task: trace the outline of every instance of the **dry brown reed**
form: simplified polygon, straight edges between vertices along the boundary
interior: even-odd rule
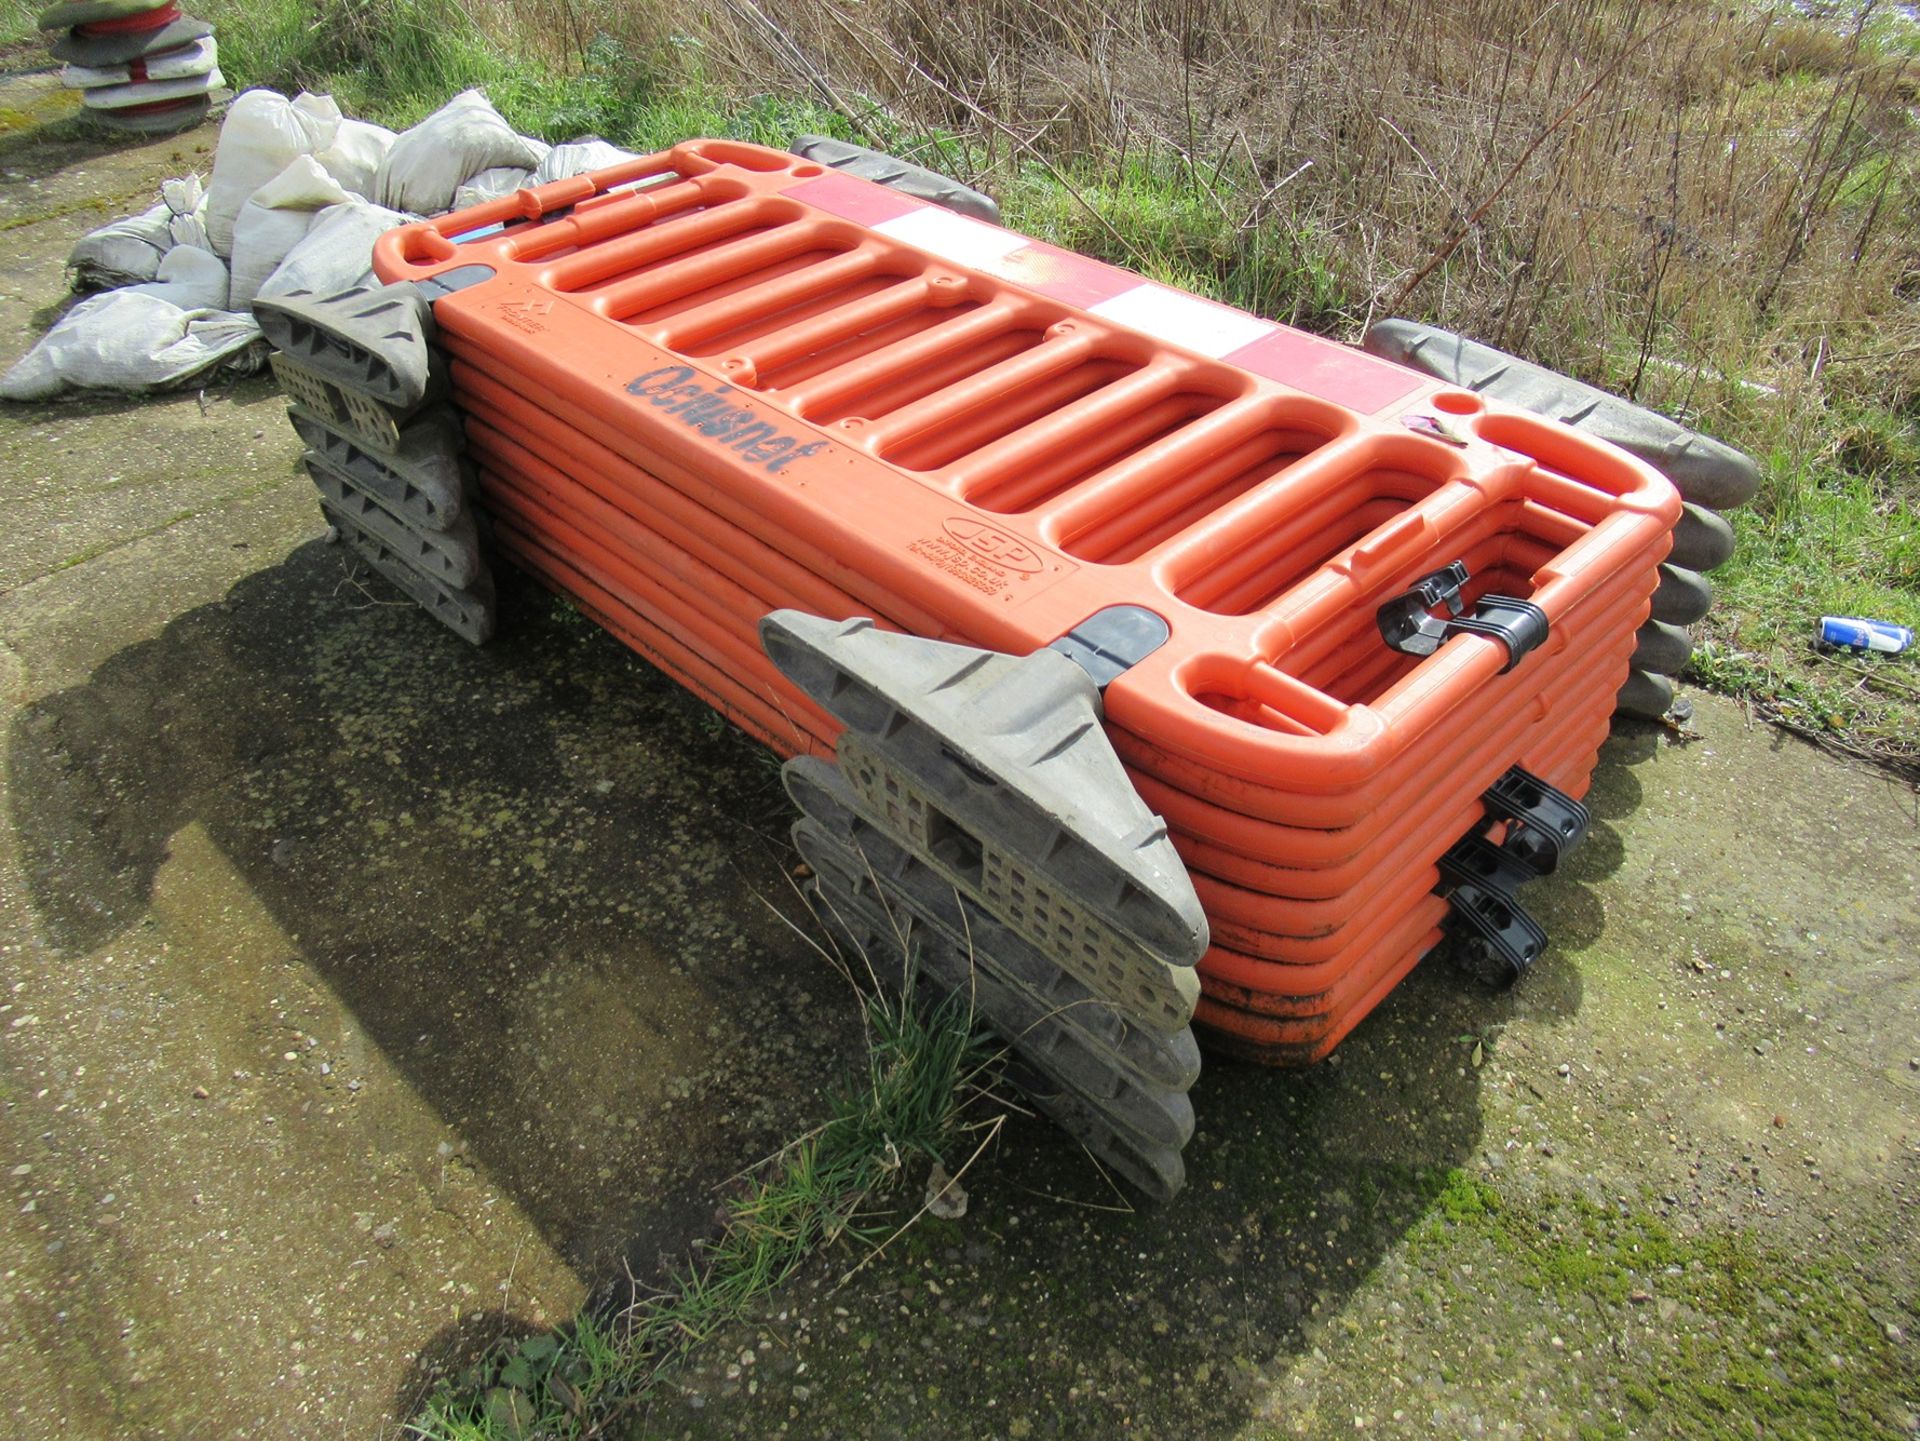
[[[578,47],[600,28],[654,49],[669,30],[699,36],[705,81],[735,90],[804,92],[884,134],[930,130],[954,137],[921,157],[989,190],[1007,190],[1037,159],[1081,186],[1113,187],[1128,173],[1155,175],[1217,209],[1223,234],[1308,237],[1342,301],[1319,321],[1350,339],[1387,312],[1425,317],[1596,381],[1711,416],[1753,394],[1725,377],[1777,388],[1786,439],[1808,408],[1836,402],[1910,411],[1920,379],[1920,244],[1915,227],[1916,67],[1867,22],[1671,0],[1108,0],[989,0],[955,5],[910,0],[689,0],[681,7],[600,0],[488,0],[517,30]]]

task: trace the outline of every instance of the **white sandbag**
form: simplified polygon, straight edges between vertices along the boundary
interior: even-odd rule
[[[206,226],[206,201],[204,196],[193,209],[187,212],[174,214],[169,225],[174,244],[188,246],[211,251],[213,247]]]
[[[481,172],[469,178],[457,191],[451,209],[463,210],[512,193],[530,182],[533,171],[518,167],[496,167]]]
[[[197,172],[185,176],[163,181],[161,187],[162,201],[175,216],[193,214],[205,199],[205,185]]]
[[[296,156],[277,177],[256,189],[233,224],[232,271],[228,308],[238,311],[249,309],[259,289],[307,233],[317,211],[352,199],[312,155]]]
[[[596,138],[556,145],[536,169],[531,183],[539,184],[603,168],[638,157],[633,153]]]
[[[167,80],[210,73],[217,65],[217,42],[211,37],[205,37],[176,49],[143,57],[142,61],[101,66],[65,65],[61,72],[61,83],[69,89],[85,89],[133,83],[139,80]],[[141,72],[135,75],[136,64]]]
[[[221,128],[207,199],[206,228],[216,254],[231,254],[234,221],[255,190],[280,175],[294,158],[328,148],[335,140],[343,116],[331,97],[303,93],[292,101],[270,90],[258,89],[245,92],[232,102]]]
[[[229,282],[228,263],[202,247],[175,245],[164,258],[153,281],[121,288],[119,293],[150,296],[165,300],[184,310],[203,309],[225,309]]]
[[[47,400],[70,388],[142,393],[180,387],[226,364],[244,372],[258,369],[265,346],[252,316],[210,309],[185,310],[158,296],[117,291],[80,301],[25,357],[0,378],[0,398],[19,401]]]
[[[509,166],[532,168],[543,158],[533,145],[515,133],[479,90],[468,90],[422,122],[399,136],[381,164],[372,200],[389,208],[427,215],[448,210],[464,179],[487,169]]]
[[[343,119],[330,146],[315,152],[315,157],[333,178],[352,195],[371,198],[381,164],[397,139],[396,132],[381,126],[353,119]]]
[[[126,288],[122,293],[147,295],[166,300],[184,310],[226,310],[229,290],[229,273],[227,263],[207,249],[177,244],[162,260],[155,281]]]
[[[157,273],[162,258],[175,242],[170,227],[172,212],[164,202],[139,215],[114,221],[89,233],[76,243],[67,260],[73,290],[88,291],[151,281]]]
[[[362,201],[356,200],[319,211],[305,237],[288,252],[282,262],[259,288],[255,298],[304,291],[324,296],[370,282],[373,243],[381,234],[415,218]]]

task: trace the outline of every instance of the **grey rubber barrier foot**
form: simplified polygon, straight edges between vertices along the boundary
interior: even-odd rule
[[[301,290],[257,299],[252,309],[268,342],[280,353],[282,368],[292,368],[405,414],[423,404],[442,370],[432,346],[436,333],[430,302],[416,286],[405,282],[391,285],[355,287],[323,297]]]
[[[1179,1149],[1191,1138],[1195,1117],[1186,1093],[1147,1086],[1086,1048],[1075,1030],[1055,1023],[1003,987],[991,971],[977,964],[977,955],[868,886],[861,895],[859,853],[843,850],[814,822],[802,821],[795,824],[794,843],[816,871],[816,898],[845,918],[863,922],[903,957],[908,957],[943,990],[966,997],[974,1015],[989,1024],[1023,1058],[1077,1093],[1112,1124],[1146,1146]]]
[[[928,865],[854,812],[836,767],[810,756],[789,761],[785,773],[787,788],[803,815],[845,852],[858,854],[860,890],[883,889],[900,905],[972,956],[1007,988],[1020,994],[1034,1011],[1076,1031],[1086,1045],[1149,1088],[1186,1091],[1198,1077],[1202,1060],[1190,1026],[1166,1030],[1144,1024],[1138,1012],[1116,1006],[976,905],[962,898]]]
[[[967,893],[1050,955],[1062,945],[1108,949],[1147,968],[1189,968],[1205,953],[1209,936],[1204,912],[1163,821],[1142,802],[1100,725],[1100,692],[1079,665],[1052,650],[1016,657],[879,630],[869,618],[835,622],[785,609],[763,618],[760,637],[769,656],[788,678],[846,724],[840,751],[853,789],[874,819],[920,851]]]
[[[175,134],[198,125],[224,108],[235,96],[231,89],[222,88],[203,95],[197,95],[180,104],[153,111],[138,109],[82,109],[75,117],[89,125],[118,133],[149,136]]]
[[[1181,1153],[1169,1147],[1146,1148],[1108,1124],[1104,1117],[1074,1092],[1015,1060],[1006,1065],[1007,1080],[1018,1086],[1039,1111],[1150,1200],[1163,1203],[1172,1200],[1183,1188],[1186,1180]]]
[[[396,409],[361,393],[335,383],[276,352],[268,356],[274,376],[289,401],[370,448],[389,452],[400,444],[401,431],[416,417],[416,411]],[[439,399],[445,388],[444,382],[436,381],[430,401]]]
[[[420,413],[395,433],[393,446],[383,449],[368,446],[360,436],[340,428],[297,403],[289,407],[288,418],[304,444],[364,491],[375,496],[414,525],[434,530],[454,526],[467,511],[468,473],[462,457],[465,441],[458,418],[450,409],[438,408]]]
[[[81,25],[123,20],[156,8],[152,0],[58,0],[40,13],[38,24],[41,30],[64,30]]]
[[[486,569],[473,521],[468,517],[452,529],[436,530],[414,527],[385,507],[377,498],[361,490],[351,479],[316,452],[308,451],[303,457],[305,468],[330,510],[344,512],[385,543],[416,569],[454,590],[473,586]]]
[[[1713,594],[1711,586],[1700,573],[1670,564],[1659,566],[1659,580],[1651,602],[1650,619],[1673,625],[1691,625],[1704,617],[1711,608]]]
[[[1576,426],[1649,462],[1668,477],[1686,500],[1715,509],[1733,508],[1749,500],[1760,483],[1757,463],[1745,453],[1616,396],[1489,346],[1441,329],[1409,320],[1389,319],[1374,323],[1363,339],[1364,350],[1433,377]]]
[[[1693,651],[1693,639],[1686,629],[1650,619],[1639,629],[1631,662],[1633,669],[1655,674],[1677,676],[1684,671]]]
[[[1630,672],[1628,680],[1616,696],[1615,713],[1651,720],[1662,719],[1674,705],[1675,689],[1672,679],[1665,675],[1651,673],[1637,669]]]
[[[183,47],[213,34],[215,28],[208,22],[183,15],[156,29],[88,36],[69,29],[50,45],[53,59],[88,67],[101,67],[128,63],[133,60]]]
[[[855,792],[862,839],[871,831],[888,839],[905,855],[931,872],[939,884],[960,894],[1059,969],[1066,971],[1140,1027],[1164,1033],[1178,1032],[1189,1024],[1201,991],[1197,974],[1191,967],[1166,965],[1136,949],[1097,924],[1089,924],[1086,913],[1067,913],[1059,888],[1036,883],[1014,888],[1013,904],[996,908],[979,888],[967,886],[968,868],[957,868],[872,810],[861,790],[890,793],[922,810],[923,799],[908,778],[887,770],[851,735],[843,735],[838,752]],[[941,823],[934,824],[933,834],[943,835]]]
[[[818,135],[801,135],[790,148],[790,153],[874,182],[978,220],[998,225],[1001,217],[1000,207],[992,198],[939,173],[866,147]]]
[[[1736,542],[1733,527],[1727,519],[1712,510],[1687,502],[1673,532],[1672,547],[1666,559],[1667,563],[1700,573],[1709,572],[1723,565],[1732,555]]]
[[[484,573],[472,587],[450,588],[417,570],[376,535],[360,526],[354,518],[321,502],[322,513],[359,560],[393,584],[453,632],[474,645],[484,644],[494,633],[496,616],[494,590],[490,572]]]
[[[1095,1157],[1150,1199],[1159,1202],[1170,1201],[1184,1187],[1185,1175],[1179,1148],[1169,1145],[1153,1145],[1114,1125],[1106,1113],[1072,1087],[1013,1052],[1004,1059],[1006,1080],[1023,1092],[1026,1099]],[[848,913],[828,902],[820,902],[818,885],[810,883],[809,890],[823,913],[820,919],[863,955],[885,957],[898,969],[888,980],[903,982],[911,977],[938,994],[954,994],[925,963],[929,951],[921,948],[919,973],[915,977],[902,949],[903,937],[890,926],[877,928],[866,923],[858,913]]]
[[[1115,1066],[1139,1076],[1145,1084],[1186,1091],[1199,1076],[1201,1057],[1190,1027],[1174,1019],[1179,1007],[1170,1004],[1158,1016],[1113,1003],[971,901],[961,897],[936,870],[854,810],[851,795],[837,766],[814,757],[796,757],[783,768],[786,788],[803,815],[817,824],[840,844],[859,850],[872,885],[885,887],[918,916],[973,952],[1008,985],[1026,992],[1034,1003],[1080,1032],[1090,1046],[1107,1054]]]

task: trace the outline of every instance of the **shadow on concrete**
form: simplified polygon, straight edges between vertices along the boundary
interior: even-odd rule
[[[172,146],[185,157],[202,146],[211,147],[219,132],[218,120],[208,121],[175,134],[154,137],[128,134],[109,128],[81,109],[56,113],[38,123],[20,125],[0,133],[0,161],[16,180],[37,180],[74,166],[125,152],[133,146]],[[57,87],[58,66],[50,64],[21,68],[6,64],[7,57],[0,53],[0,84],[39,85],[49,90]],[[196,168],[193,161],[182,159],[186,169]],[[103,214],[100,224],[117,217]],[[40,60],[48,58],[42,49]]]
[[[172,837],[198,824],[360,1028],[565,1259],[588,1277],[653,1272],[711,1227],[712,1191],[741,1164],[814,1122],[817,1089],[843,1073],[857,1023],[843,991],[761,899],[792,899],[783,852],[787,805],[770,758],[570,609],[510,577],[503,586],[502,642],[474,651],[387,590],[345,581],[337,551],[316,541],[103,663],[85,682],[19,712],[9,737],[12,819],[42,939],[59,954],[88,955],[142,920]]]
[[[344,583],[337,554],[315,542],[21,714],[10,734],[13,816],[44,935],[68,953],[92,952],[142,916],[172,835],[198,822],[372,1039],[569,1262],[591,1276],[656,1275],[712,1227],[715,1185],[816,1118],[818,1091],[844,1076],[855,1020],[837,980],[761,901],[786,897],[785,802],[770,758],[609,638],[539,591],[507,581],[499,644],[470,650],[390,594]],[[1051,1127],[1019,1116],[970,1180],[982,1203],[962,1229],[928,1222],[844,1293],[857,1322],[843,1336],[820,1327],[811,1383],[863,1398],[857,1426],[830,1406],[814,1434],[904,1434],[982,1414],[1010,1370],[1078,1402],[1051,1434],[1110,1435],[1122,1419],[1210,1431],[1244,1422],[1265,1404],[1257,1379],[1299,1351],[1483,1147],[1475,1041],[1491,1045],[1512,1012],[1571,1016],[1582,999],[1578,956],[1604,925],[1588,883],[1620,866],[1620,840],[1604,822],[1638,802],[1631,742],[1610,746],[1594,796],[1601,821],[1575,864],[1527,898],[1558,941],[1518,991],[1491,996],[1431,958],[1324,1065],[1297,1074],[1214,1061],[1198,1086],[1188,1192],[1172,1207],[1133,1211]],[[750,1420],[744,1394],[672,1420],[723,1433],[783,1421],[793,1378],[769,1364]],[[499,1318],[473,1314],[451,1326],[420,1357],[402,1404],[499,1335]],[[1220,1366],[1214,1386],[1155,1387],[1202,1364]],[[934,1307],[958,1329],[902,1321]],[[943,1302],[928,1300],[928,1267],[946,1278]]]
[[[1463,1193],[1461,1175],[1503,1166],[1506,1138],[1483,1136],[1481,1084],[1498,1067],[1501,1030],[1519,1012],[1556,1021],[1578,1011],[1583,991],[1576,951],[1554,944],[1518,989],[1496,994],[1477,988],[1440,953],[1431,957],[1321,1065],[1295,1073],[1212,1059],[1193,1095],[1200,1126],[1187,1152],[1189,1187],[1171,1206],[1136,1208],[1047,1124],[1016,1115],[992,1153],[967,1178],[974,1205],[958,1224],[922,1219],[877,1264],[846,1283],[847,1254],[826,1260],[775,1299],[757,1325],[737,1329],[655,1403],[637,1435],[849,1437],[1235,1436],[1288,1430],[1288,1397],[1272,1384],[1312,1356],[1316,1339],[1415,1226]],[[1599,928],[1597,903],[1582,883],[1562,876],[1537,903],[1549,926]],[[726,1367],[747,1347],[758,1356],[746,1378]],[[1347,1429],[1322,1416],[1312,1435]]]
[[[1189,1188],[1172,1206],[1135,1210],[1046,1124],[1018,1117],[970,1181],[975,1205],[959,1224],[922,1220],[878,1265],[844,1283],[845,1257],[822,1263],[657,1402],[639,1434],[705,1437],[780,1434],[802,1437],[1223,1436],[1284,1433],[1302,1420],[1275,1382],[1314,1362],[1315,1338],[1342,1318],[1355,1292],[1431,1213],[1475,1194],[1462,1178],[1501,1171],[1509,1138],[1484,1136],[1482,1084],[1499,1070],[1502,1030],[1517,1015],[1554,1025],[1575,1015],[1583,1000],[1580,954],[1600,937],[1605,919],[1591,885],[1623,864],[1622,839],[1608,822],[1639,803],[1634,767],[1653,757],[1652,737],[1610,741],[1592,795],[1600,817],[1565,873],[1530,886],[1525,901],[1556,939],[1520,987],[1497,995],[1475,987],[1441,953],[1431,957],[1319,1067],[1290,1074],[1212,1059],[1194,1094],[1200,1129],[1188,1150]],[[1310,1435],[1347,1431],[1353,1418],[1319,1416],[1306,1423]],[[727,1373],[742,1347],[756,1348],[757,1365]]]

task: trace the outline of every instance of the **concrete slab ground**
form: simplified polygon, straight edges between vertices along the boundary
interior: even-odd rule
[[[394,1434],[425,1373],[493,1329],[562,1321],[600,1281],[685,1257],[729,1174],[813,1122],[855,1042],[855,1012],[762,900],[793,904],[779,845],[787,820],[776,772],[759,753],[607,637],[529,587],[506,587],[506,641],[475,652],[391,592],[347,583],[271,381],[249,380],[153,400],[89,399],[0,411],[0,1185],[0,1431],[10,1437],[295,1437]],[[73,239],[113,215],[144,208],[161,178],[209,165],[212,130],[112,150],[71,137],[0,150],[0,363],[10,364],[55,315]]]
[[[1291,1075],[1211,1060],[1196,1089],[1188,1190],[1169,1207],[1136,1210],[1041,1125],[1018,1125],[975,1180],[964,1220],[922,1222],[850,1281],[851,1256],[823,1260],[758,1320],[717,1339],[646,1423],[656,1436],[963,1437],[1581,1436],[1910,1438],[1920,1434],[1915,1236],[1920,1233],[1920,819],[1910,789],[1836,762],[1706,696],[1687,744],[1648,729],[1621,730],[1605,748],[1592,797],[1596,824],[1565,874],[1531,885],[1526,901],[1555,942],[1521,986],[1489,996],[1432,958],[1319,1068]]]
[[[392,1437],[426,1376],[496,1332],[560,1322],[598,1285],[687,1256],[727,1176],[811,1125],[859,1052],[852,1008],[826,968],[769,908],[787,900],[784,803],[767,760],[606,637],[523,585],[506,587],[501,642],[472,651],[386,591],[346,583],[269,384],[253,380],[154,401],[93,400],[0,409],[0,1407],[8,1437]],[[1555,944],[1523,986],[1495,997],[1428,963],[1323,1066],[1296,1075],[1212,1062],[1197,1091],[1189,1191],[1168,1208],[1136,1209],[1050,1128],[1017,1114],[972,1172],[965,1218],[922,1222],[862,1269],[841,1249],[715,1344],[637,1424],[643,1436],[1920,1435],[1915,1238],[1920,1185],[1920,818],[1912,792],[1809,751],[1706,696],[1690,742],[1646,728],[1619,733],[1603,754],[1588,845],[1530,900]],[[61,303],[63,254],[91,223],[142,206],[160,178],[207,163],[211,132],[112,151],[71,137],[0,143],[0,360],[22,352]]]

